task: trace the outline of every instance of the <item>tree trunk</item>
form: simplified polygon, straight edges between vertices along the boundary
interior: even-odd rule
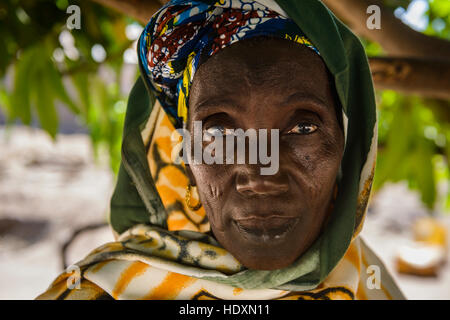
[[[129,16],[137,20],[145,25],[150,19],[153,14],[162,6],[162,2],[166,1],[150,0],[125,0],[127,1],[119,0],[93,0],[93,1],[105,6],[113,9],[119,12]]]
[[[382,47],[389,55],[394,56],[426,58],[428,59],[433,58],[446,60],[450,60],[450,41],[434,37],[428,36],[414,30],[395,17],[392,11],[382,5],[382,1],[378,0],[322,0],[333,12],[336,15],[348,24],[355,33],[368,39],[379,43]],[[367,20],[370,15],[366,12],[369,5],[378,5],[381,10],[380,21],[381,19],[380,29],[376,29],[370,30],[367,26]]]
[[[390,89],[409,94],[415,94],[432,98],[445,99],[450,99],[450,61],[439,61],[426,59],[410,58],[382,57],[375,57],[369,59],[373,79],[376,88],[381,89]]]

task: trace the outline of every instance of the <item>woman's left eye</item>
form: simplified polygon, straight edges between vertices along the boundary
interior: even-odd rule
[[[287,132],[289,133],[305,135],[310,134],[316,131],[318,127],[318,126],[311,123],[301,123],[297,125]]]
[[[209,128],[205,130],[205,133],[210,136],[212,137],[215,136],[221,136],[233,134],[233,130],[220,125],[216,125],[216,126],[209,127]]]
[[[225,128],[222,126],[214,126],[205,130],[208,135],[212,136],[219,135],[223,135],[225,131]]]

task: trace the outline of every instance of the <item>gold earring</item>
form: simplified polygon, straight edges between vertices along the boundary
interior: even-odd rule
[[[191,196],[191,186],[189,183],[186,188],[186,192],[185,201],[188,208],[194,211],[198,211],[201,207],[202,205],[200,201],[199,202],[199,203],[194,206],[190,204]]]

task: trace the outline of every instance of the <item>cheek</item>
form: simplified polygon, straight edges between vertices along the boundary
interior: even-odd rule
[[[327,201],[335,183],[340,164],[342,154],[339,150],[338,144],[333,143],[321,138],[316,138],[308,139],[293,139],[286,144],[286,154],[290,154],[290,160],[294,164],[293,173],[295,179],[302,189],[307,195],[311,202],[312,207],[323,206],[324,201]]]
[[[201,165],[191,165],[191,169],[194,177],[201,202],[204,207],[211,224],[222,225],[221,213],[223,206],[225,190],[230,183],[229,174],[227,173],[226,166],[216,165],[207,165],[203,164]]]

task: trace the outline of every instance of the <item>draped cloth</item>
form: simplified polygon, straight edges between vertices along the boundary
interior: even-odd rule
[[[197,211],[191,211],[184,201],[188,181],[183,164],[177,164],[171,155],[178,138],[175,130],[183,119],[177,109],[168,112],[170,91],[162,95],[147,71],[147,61],[140,56],[141,77],[136,83],[130,95],[125,123],[122,151],[122,161],[116,188],[111,201],[111,223],[118,240],[99,247],[78,263],[80,282],[73,286],[74,274],[69,272],[62,273],[38,299],[327,299],[400,299],[404,298],[386,268],[359,235],[367,209],[375,166],[377,133],[374,93],[366,56],[358,39],[318,0],[293,1],[284,0],[273,1],[206,1],[202,4],[210,6],[229,4],[242,10],[242,3],[256,4],[292,20],[321,56],[334,78],[344,120],[345,148],[338,185],[338,192],[331,217],[325,229],[309,249],[287,268],[269,271],[247,269],[218,243],[211,234],[209,224],[203,208]],[[195,2],[176,0],[175,4]],[[154,17],[170,6],[172,2],[160,10]],[[141,40],[146,38],[147,27]],[[173,94],[172,101],[179,101]]]

